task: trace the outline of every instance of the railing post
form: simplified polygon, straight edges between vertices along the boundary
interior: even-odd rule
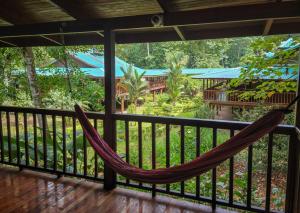
[[[300,156],[299,157],[300,149],[300,143],[297,137],[296,133],[295,133],[290,137],[289,146],[288,171],[287,179],[286,194],[286,199],[285,212],[290,213],[296,213],[300,212],[299,199],[299,174],[300,162],[299,164]]]
[[[299,137],[297,137],[299,133],[295,131],[295,132],[291,137],[291,139],[289,145],[289,156],[287,184],[286,204],[286,208],[285,211],[288,212],[299,213],[300,211],[300,156],[300,144]],[[296,128],[300,128],[300,101],[298,101],[296,105],[295,122],[295,126]],[[299,54],[299,65],[298,78],[297,91],[297,95],[300,95],[300,51]]]
[[[113,119],[113,115],[116,111],[115,90],[115,34],[110,27],[105,27],[104,34],[104,50],[105,72],[105,107],[104,130],[104,138],[105,140],[113,150],[116,150],[116,125]],[[105,165],[104,166],[104,187],[106,190],[110,190],[116,187],[116,173],[112,169]]]

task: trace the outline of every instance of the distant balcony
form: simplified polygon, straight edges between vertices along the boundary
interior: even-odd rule
[[[241,100],[239,96],[244,91],[240,91],[231,93],[217,89],[212,89],[214,88],[210,89],[204,90],[203,97],[205,102],[212,105],[229,106],[251,107],[257,106],[258,103],[265,105],[274,105],[282,107],[286,106],[296,97],[296,93],[294,92],[290,92],[276,93],[272,95],[272,96],[265,99],[264,100],[256,99],[252,97],[246,100]]]

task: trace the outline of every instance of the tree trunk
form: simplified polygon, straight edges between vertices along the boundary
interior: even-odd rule
[[[39,108],[41,108],[42,107],[41,96],[40,90],[37,83],[36,72],[35,65],[34,56],[33,52],[32,47],[24,47],[23,49],[22,47],[22,52],[26,69],[27,76],[31,94],[32,99],[34,107]],[[43,120],[41,115],[37,115],[38,125],[42,130],[43,127]],[[46,121],[45,125],[46,131],[46,133],[48,138],[51,138],[49,133],[48,131],[47,118]]]
[[[33,105],[38,108],[40,108],[42,105],[41,101],[41,97],[39,88],[37,84],[36,73],[34,58],[32,47],[26,47],[22,48],[22,51],[24,59],[28,81],[32,98],[33,102]]]
[[[67,81],[69,89],[69,94],[70,92],[71,96],[73,96],[72,87],[70,73],[68,63],[66,58],[64,58],[63,62],[64,60],[65,70],[66,68]]]

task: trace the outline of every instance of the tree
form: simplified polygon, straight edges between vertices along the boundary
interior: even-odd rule
[[[299,38],[295,37],[287,40],[287,36],[272,36],[270,37],[266,37],[258,38],[251,43],[251,53],[244,57],[243,60],[245,64],[238,79],[233,79],[229,85],[233,90],[238,87],[242,86],[248,89],[239,95],[241,99],[248,99],[252,97],[263,100],[277,93],[296,91],[296,81],[291,81],[297,74],[297,68],[298,66],[295,60],[298,54],[298,48],[287,48],[283,45],[288,42],[290,47],[295,46]],[[254,83],[257,84],[255,88],[247,86]],[[267,81],[262,79],[270,79]]]
[[[37,82],[36,72],[34,56],[33,52],[32,47],[23,47],[22,50],[23,55],[24,59],[25,67],[26,67],[27,75],[29,86],[31,93],[33,103],[35,107],[39,108],[42,106],[40,89],[39,88]]]
[[[169,67],[167,74],[168,78],[167,79],[167,91],[171,102],[174,104],[181,94],[182,84],[182,77],[183,79],[182,70],[185,65],[186,65],[188,58],[183,52],[172,52],[167,55],[167,60]]]
[[[127,88],[129,99],[130,103],[133,104],[137,105],[137,100],[144,94],[148,87],[148,85],[144,78],[145,72],[139,73],[136,69],[135,70],[131,64],[127,69],[125,69],[122,67],[121,69],[124,75],[124,78],[121,83]]]
[[[14,84],[16,79],[14,75],[16,71],[17,70],[21,67],[22,63],[21,62],[22,55],[20,53],[20,49],[18,48],[0,48],[0,78],[2,79],[0,82],[0,104],[1,104],[8,99],[15,98],[16,94],[16,88]]]

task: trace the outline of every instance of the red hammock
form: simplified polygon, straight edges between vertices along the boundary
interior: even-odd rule
[[[273,110],[268,113],[252,124],[242,130],[237,134],[222,144],[214,148],[208,152],[188,163],[168,168],[162,168],[151,170],[145,170],[129,164],[122,160],[122,158],[114,151],[108,145],[101,137],[91,124],[82,109],[77,105],[75,105],[77,116],[82,126],[85,135],[92,146],[95,150],[102,158],[107,165],[116,172],[130,179],[142,182],[156,184],[164,184],[177,182],[186,180],[199,175],[215,167],[224,161],[238,153],[242,150],[251,145],[265,135],[271,132],[284,118],[284,114],[288,111],[284,110]]]

